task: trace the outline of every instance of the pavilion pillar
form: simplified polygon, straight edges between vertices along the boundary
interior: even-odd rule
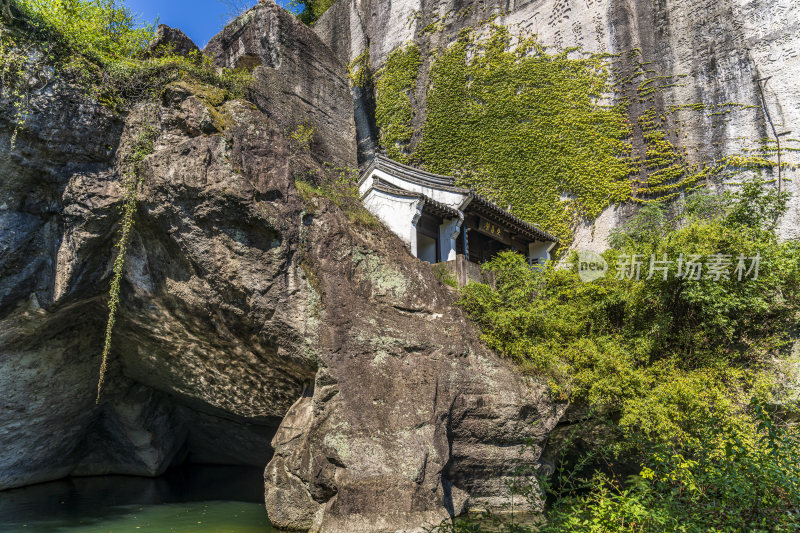
[[[463,223],[463,218],[455,218],[453,219],[445,219],[440,226],[440,236],[439,240],[440,246],[440,257],[442,262],[452,261],[456,259],[456,240],[461,232],[461,227]]]

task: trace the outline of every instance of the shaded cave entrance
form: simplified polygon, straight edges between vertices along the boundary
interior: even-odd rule
[[[202,466],[255,468],[262,472],[273,456],[272,441],[283,419],[277,416],[252,418],[240,417],[213,407],[167,394],[137,383],[132,385],[125,393],[113,396],[99,408],[92,423],[86,428],[83,439],[75,450],[75,469],[70,473],[70,477],[88,477],[100,475],[121,475],[158,478],[175,469],[184,470]]]

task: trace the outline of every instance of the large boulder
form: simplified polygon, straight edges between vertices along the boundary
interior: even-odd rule
[[[310,28],[272,1],[259,4],[233,21],[209,42],[204,51],[219,67],[253,70],[254,86],[249,98],[284,131],[290,134],[302,125],[309,125],[317,132],[313,145],[313,153],[318,162],[340,167],[356,166],[355,125],[346,66],[314,33]]]
[[[153,39],[147,46],[146,54],[155,57],[162,57],[166,55],[173,54],[190,57],[194,56],[199,58],[200,50],[196,44],[180,29],[170,27],[160,23],[157,28]]]

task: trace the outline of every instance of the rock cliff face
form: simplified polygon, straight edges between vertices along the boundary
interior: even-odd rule
[[[661,104],[740,102],[751,106],[717,124],[714,116],[685,114],[688,127],[681,143],[697,161],[734,153],[770,135],[754,79],[772,76],[766,88],[766,104],[779,131],[791,129],[800,117],[797,75],[800,15],[788,0],[626,2],[622,0],[566,0],[459,2],[451,0],[339,0],[311,31],[272,3],[262,3],[226,28],[204,50],[219,66],[251,70],[255,88],[247,100],[232,100],[213,87],[187,81],[169,85],[157,101],[139,104],[124,117],[111,113],[40,60],[30,78],[30,113],[15,135],[13,101],[0,101],[0,409],[0,489],[75,475],[114,473],[155,475],[182,461],[265,465],[265,501],[276,526],[334,532],[412,530],[471,508],[504,503],[506,483],[521,460],[535,462],[565,408],[550,401],[542,384],[525,382],[511,367],[484,349],[447,289],[381,225],[347,213],[323,195],[299,194],[296,180],[316,183],[330,175],[330,167],[355,167],[375,140],[360,93],[354,110],[345,65],[367,48],[375,70],[392,50],[414,38],[444,47],[462,29],[499,12],[499,22],[538,33],[546,45],[622,53],[636,48],[665,75],[688,75],[680,85],[664,89]],[[146,131],[154,132],[154,149],[141,166],[134,231],[128,251],[107,387],[99,407],[94,400],[123,191],[120,183],[126,157]],[[597,247],[622,215],[612,208],[599,218],[594,238],[587,227],[577,244]],[[183,34],[162,27],[159,38],[188,52],[195,49]],[[798,236],[800,215],[796,199],[782,226],[785,236]],[[291,139],[300,126],[316,132],[307,149]],[[788,185],[798,196],[796,171],[785,170]],[[442,32],[424,32],[430,23],[444,20]],[[424,71],[417,94],[424,99]]]
[[[344,97],[350,91],[346,71],[331,50],[318,39],[310,28],[271,1],[255,9],[251,10],[234,21],[208,43],[204,51],[218,66],[230,68],[245,68],[253,71],[255,82],[250,99],[285,131],[291,131],[304,122],[310,123],[317,131],[314,153],[318,160],[337,166],[353,166],[355,155],[353,141],[355,135],[352,102]]]
[[[452,42],[463,28],[475,27],[490,18],[517,31],[537,34],[543,44],[558,51],[578,45],[587,51],[627,55],[630,51],[641,50],[641,62],[660,76],[674,76],[678,82],[660,92],[656,104],[661,111],[672,105],[690,105],[669,116],[668,129],[681,131],[673,141],[679,148],[686,148],[691,162],[712,161],[758,147],[763,138],[775,139],[765,114],[757,79],[770,78],[765,87],[766,106],[778,133],[794,129],[794,133],[782,138],[784,147],[796,148],[800,123],[800,86],[796,82],[800,69],[800,10],[794,0],[489,0],[480,2],[452,0],[342,0],[333,5],[318,22],[314,29],[344,63],[352,61],[368,49],[373,72],[381,68],[390,52],[412,40],[435,49]],[[627,210],[611,207],[592,225],[581,227],[576,239],[576,247],[605,248],[608,231],[619,224]],[[782,222],[780,231],[787,239],[800,237],[800,174],[797,170],[783,169],[786,188],[795,194],[790,210]],[[430,63],[426,58],[418,79],[415,127],[419,129],[425,116],[424,103]],[[784,155],[783,162],[799,163],[796,150]],[[722,106],[732,103],[747,105],[730,114]],[[363,136],[374,135],[374,128],[360,127]],[[698,106],[705,106],[706,112],[698,112]]]
[[[356,137],[345,66],[312,33],[272,3],[255,8],[213,40],[206,51],[218,64],[252,69],[256,87],[251,100],[230,100],[216,88],[188,81],[169,84],[157,101],[141,103],[123,118],[107,111],[49,67],[40,65],[30,95],[31,111],[12,145],[15,118],[9,100],[0,105],[0,392],[0,489],[75,475],[114,473],[156,475],[180,461],[265,465],[266,507],[275,525],[329,531],[393,531],[437,523],[467,507],[500,504],[507,498],[506,482],[521,459],[536,461],[548,433],[564,410],[550,401],[543,385],[525,382],[510,366],[485,350],[445,286],[377,222],[357,222],[324,196],[300,195],[295,180],[318,181],[330,172],[326,164],[356,166]],[[148,130],[155,137],[152,153],[141,163],[135,224],[126,261],[106,389],[98,407],[94,400],[123,190],[120,183],[126,157]],[[307,118],[317,131],[307,150],[289,138],[300,118]]]

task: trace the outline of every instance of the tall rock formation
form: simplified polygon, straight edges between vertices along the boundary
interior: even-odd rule
[[[527,381],[480,344],[477,332],[454,303],[454,295],[388,231],[352,205],[348,213],[312,187],[338,176],[329,166],[356,166],[356,138],[345,66],[309,30],[272,3],[262,3],[213,39],[206,51],[219,65],[252,69],[256,89],[250,100],[232,99],[215,87],[188,80],[169,84],[156,101],[141,103],[122,117],[93,102],[46,62],[36,63],[29,115],[13,142],[15,116],[10,100],[0,106],[0,392],[0,490],[73,475],[114,473],[155,475],[182,461],[265,465],[266,508],[276,526],[332,531],[396,531],[434,524],[468,507],[501,504],[508,496],[506,484],[521,460],[536,463],[549,430],[556,425],[564,408],[550,401],[545,385]],[[137,209],[125,267],[106,388],[99,407],[94,402],[123,191],[121,184],[126,158],[146,136],[153,139],[152,151],[140,165]],[[303,120],[316,132],[311,143],[298,143],[292,135]]]
[[[463,28],[479,27],[488,20],[511,27],[513,31],[533,33],[551,50],[563,50],[576,45],[590,52],[621,54],[622,63],[630,52],[641,51],[638,61],[659,76],[677,80],[660,90],[655,102],[661,113],[673,106],[685,106],[668,116],[666,130],[680,132],[670,139],[677,147],[687,149],[689,162],[711,162],[763,146],[762,139],[776,140],[767,118],[757,80],[769,78],[764,84],[764,100],[777,133],[794,132],[781,138],[784,148],[800,148],[800,85],[796,81],[800,72],[800,6],[792,0],[495,0],[480,1],[432,0],[339,0],[321,17],[314,29],[343,62],[351,62],[368,49],[373,73],[378,71],[392,51],[409,42],[419,42],[434,51],[453,42]],[[611,206],[596,222],[579,228],[575,246],[604,249],[609,230],[619,224],[629,210]],[[782,172],[785,188],[794,194],[789,212],[781,222],[780,231],[785,238],[800,238],[800,171],[786,168]],[[431,56],[425,57],[416,90],[415,129],[419,132],[425,116],[425,99]],[[783,154],[783,162],[800,163],[797,150]],[[364,135],[375,135],[368,123],[358,129]],[[733,112],[725,104],[742,104]],[[766,177],[777,178],[774,169]],[[621,69],[624,77],[631,69]]]
[[[157,101],[142,103],[122,117],[101,106],[34,53],[30,65],[29,115],[20,129],[9,94],[0,103],[0,443],[0,489],[75,475],[111,473],[155,475],[182,461],[264,465],[266,509],[276,526],[325,531],[398,531],[433,524],[466,508],[502,504],[508,497],[506,485],[520,461],[536,463],[548,434],[564,412],[541,383],[525,381],[510,365],[485,350],[448,289],[391,234],[360,212],[341,208],[313,186],[336,178],[334,167],[356,167],[358,145],[368,154],[375,133],[370,124],[368,95],[356,94],[355,119],[346,66],[367,48],[375,71],[393,50],[414,38],[435,48],[451,42],[460,30],[497,13],[497,22],[537,33],[546,45],[624,54],[634,49],[662,75],[687,77],[660,92],[658,106],[700,103],[713,110],[732,102],[750,106],[724,117],[683,107],[670,120],[685,122],[679,142],[694,160],[714,159],[753,146],[771,134],[755,79],[766,78],[766,106],[778,131],[798,129],[798,9],[788,0],[627,2],[620,0],[488,0],[484,2],[339,0],[311,31],[270,1],[258,5],[215,37],[204,51],[220,66],[250,70],[255,87],[248,99],[231,99],[214,87],[187,81],[170,84]],[[98,407],[94,400],[123,191],[124,160],[144,135],[153,135],[153,150],[141,164],[138,207],[124,275],[107,388]],[[623,214],[611,207],[599,219],[593,241],[587,227],[578,244],[598,245]],[[781,227],[785,236],[799,235],[797,171],[783,171],[796,198]],[[430,58],[426,58],[416,94],[423,104]],[[315,132],[308,143],[296,141],[300,132]],[[182,36],[163,28],[164,39]],[[414,120],[424,121],[424,104]]]

